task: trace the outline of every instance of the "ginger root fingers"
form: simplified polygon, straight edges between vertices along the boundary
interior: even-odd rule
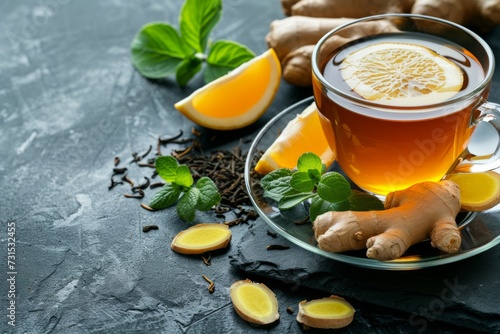
[[[360,212],[351,211],[341,212],[329,212],[319,216],[313,223],[313,227],[319,248],[331,252],[341,252],[353,250],[367,249],[367,257],[382,260],[391,260],[402,256],[411,245],[422,241],[430,237],[432,245],[444,252],[453,253],[459,250],[461,242],[461,237],[456,224],[455,218],[461,208],[460,203],[460,190],[456,183],[447,180],[438,182],[422,182],[403,190],[388,194],[385,203],[385,210]]]

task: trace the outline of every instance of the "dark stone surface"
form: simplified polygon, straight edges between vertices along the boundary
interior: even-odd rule
[[[408,319],[418,305],[428,306],[444,288],[444,279],[467,285],[467,289],[449,302],[437,321],[428,321],[427,332],[454,333],[460,330],[448,323],[498,332],[498,298],[499,250],[494,249],[462,264],[418,272],[398,273],[363,270],[318,258],[295,247],[272,256],[260,247],[268,242],[262,220],[233,227],[234,238],[229,251],[214,256],[208,268],[199,257],[179,256],[168,247],[175,234],[190,225],[178,219],[173,209],[153,213],[140,209],[139,201],[123,197],[127,187],[108,188],[114,157],[121,156],[123,166],[129,164],[132,152],[144,152],[159,136],[176,134],[180,128],[189,134],[194,125],[175,110],[172,104],[201,86],[200,76],[183,89],[170,80],[158,82],[144,79],[130,66],[129,45],[137,30],[148,21],[163,20],[176,24],[181,1],[105,1],[33,0],[0,2],[0,173],[1,272],[0,278],[1,308],[0,327],[4,333],[117,333],[125,332],[192,333],[303,332],[293,317],[285,311],[288,305],[296,310],[297,302],[333,292],[350,298],[357,311],[354,323],[338,333],[408,333],[420,329]],[[226,0],[223,17],[212,35],[213,39],[231,39],[248,45],[257,55],[266,49],[264,38],[271,20],[282,17],[279,1],[261,0],[256,1]],[[245,323],[233,311],[228,295],[230,283],[248,277],[264,281],[275,291],[280,302],[281,321],[269,327],[258,328]],[[310,90],[293,87],[283,82],[271,107],[257,123],[240,131],[222,132],[200,129],[206,150],[234,146],[251,139],[269,119],[284,108],[312,94]],[[7,266],[8,226],[15,225],[15,268],[11,270]],[[11,299],[16,302],[15,327],[9,326],[7,304]],[[499,29],[485,37],[499,55]],[[492,91],[492,101],[499,102],[500,78],[497,70]],[[151,172],[136,168],[129,174],[137,183]],[[197,221],[223,221],[210,212],[198,215]],[[7,280],[15,269],[15,298],[7,297],[11,286]],[[203,273],[216,283],[216,291],[209,295]],[[143,234],[142,225],[156,224],[160,228]]]

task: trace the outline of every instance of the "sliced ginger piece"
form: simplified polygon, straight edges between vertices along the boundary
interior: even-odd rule
[[[206,252],[224,248],[228,246],[230,242],[232,234],[227,225],[224,224],[204,223],[202,224],[198,224],[178,233],[171,243],[171,248],[178,253],[187,254],[202,254]]]
[[[309,327],[325,329],[335,329],[345,327],[353,321],[355,310],[344,298],[333,295],[332,296],[307,302],[305,300],[299,303],[299,310],[297,316],[297,321]]]
[[[255,283],[248,279],[234,282],[230,288],[230,296],[235,310],[240,317],[246,321],[249,322],[263,325],[272,323],[279,319],[278,302],[274,293],[263,283]]]
[[[462,209],[468,211],[481,211],[489,209],[499,204],[500,204],[500,174],[492,171],[476,173],[460,173],[447,175],[446,179],[457,183],[460,189],[460,201]]]

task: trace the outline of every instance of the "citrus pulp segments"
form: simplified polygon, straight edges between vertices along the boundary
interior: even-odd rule
[[[389,105],[407,106],[424,105],[438,103],[448,99],[461,90],[464,78],[462,71],[457,65],[426,47],[413,44],[389,42],[374,44],[353,52],[344,59],[341,68],[341,73],[344,80],[355,92],[367,99]]]
[[[266,110],[272,101],[279,87],[281,79],[281,65],[273,49],[268,49],[267,51],[245,63],[232,71],[197,90],[189,96],[175,104],[175,108],[192,121],[207,128],[218,130],[230,130],[242,128],[255,122]]]
[[[334,161],[335,157],[334,151],[330,147],[329,143],[334,143],[334,139],[333,130],[328,120],[322,116],[313,102],[299,114],[287,124],[279,136],[264,153],[255,166],[255,170],[261,174],[266,174],[278,168],[295,168],[299,157],[304,153],[311,152],[319,156],[324,164],[328,166]]]
[[[487,210],[499,204],[500,202],[500,174],[494,171],[486,171],[488,172],[466,173],[449,174],[445,178],[458,184],[460,188],[461,198],[460,198],[462,209],[469,211],[482,211]]]

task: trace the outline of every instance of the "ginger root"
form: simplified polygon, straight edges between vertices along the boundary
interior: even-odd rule
[[[480,32],[488,32],[500,23],[500,0],[394,0],[390,1],[382,0],[350,0],[347,5],[345,0],[281,0],[283,12],[291,17],[273,21],[270,26],[270,30],[266,37],[267,44],[276,51],[282,65],[284,79],[290,83],[299,86],[311,86],[311,57],[314,46],[325,33],[340,25],[357,18],[372,15],[386,13],[412,13],[433,16],[449,20],[471,28]]]
[[[313,224],[313,228],[319,248],[331,252],[341,252],[367,248],[367,257],[380,260],[391,260],[402,256],[411,245],[422,241],[430,237],[432,245],[445,253],[453,253],[459,250],[461,242],[461,236],[455,221],[456,216],[461,209],[460,196],[460,189],[455,182],[444,180],[439,182],[424,182],[416,184],[406,189],[389,193],[385,201],[385,210],[358,212],[353,211],[335,212],[328,212],[317,217]]]

